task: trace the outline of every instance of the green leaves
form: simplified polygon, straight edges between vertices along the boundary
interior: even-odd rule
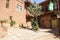
[[[34,20],[34,18],[31,19],[32,29],[34,30],[38,30],[39,28],[39,26],[37,20]]]
[[[39,16],[42,12],[41,11],[42,7],[38,4],[36,4],[35,0],[34,3],[27,8],[31,14],[36,15],[34,16]]]
[[[27,8],[28,11],[29,9],[29,11],[33,16],[34,14],[34,18],[30,18],[33,19],[31,21],[32,29],[36,30],[40,29],[39,28],[37,17],[41,15],[42,14],[41,10],[42,8],[43,7],[38,4],[37,5],[35,0],[34,3]]]
[[[10,26],[14,26],[12,25],[16,24],[16,22],[12,20],[11,19]]]

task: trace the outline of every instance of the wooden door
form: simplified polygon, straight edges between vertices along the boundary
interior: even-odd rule
[[[60,18],[58,18],[57,21],[57,28],[60,28]]]
[[[44,16],[43,18],[42,16],[40,21],[41,27],[47,28],[51,28],[51,21],[49,16]]]
[[[57,19],[53,19],[51,20],[52,28],[56,28],[57,26]]]

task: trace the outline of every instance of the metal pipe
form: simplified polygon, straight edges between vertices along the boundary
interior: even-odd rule
[[[59,0],[57,0],[58,11],[59,13]]]

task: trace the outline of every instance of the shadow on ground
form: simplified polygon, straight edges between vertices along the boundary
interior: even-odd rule
[[[57,27],[56,29],[52,29],[52,28],[49,30],[46,28],[42,28],[40,29],[45,29],[49,31],[44,31],[45,32],[51,33],[54,34],[55,38],[60,38],[60,36],[58,32],[58,31]]]
[[[58,32],[58,29],[52,29],[48,31],[45,31],[53,34],[54,34],[55,38],[60,38],[60,36]]]

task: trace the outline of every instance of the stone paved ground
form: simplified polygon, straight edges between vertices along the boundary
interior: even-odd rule
[[[48,31],[51,29],[40,29],[39,31],[35,32],[31,30],[26,29],[22,29],[14,28],[16,29],[12,28],[8,28],[8,31],[6,37],[2,38],[0,38],[0,40],[60,40],[59,38],[55,38],[55,36],[51,33],[45,31]]]

